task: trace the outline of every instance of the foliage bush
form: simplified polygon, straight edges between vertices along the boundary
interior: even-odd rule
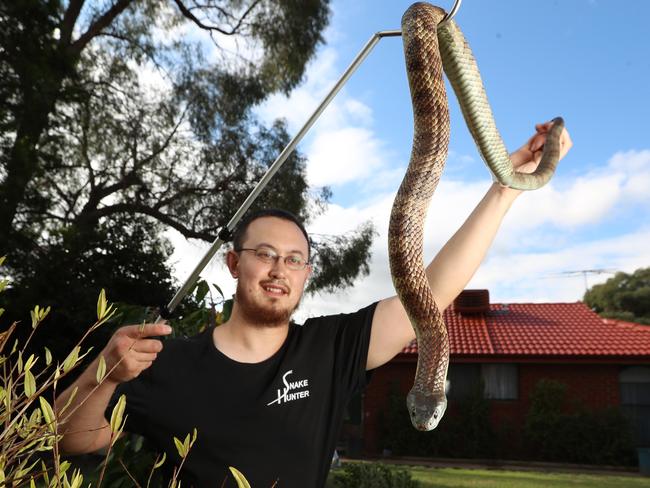
[[[88,483],[80,469],[72,467],[71,462],[63,459],[59,448],[62,426],[86,398],[73,400],[77,392],[76,387],[67,405],[57,407],[56,398],[62,381],[80,367],[83,359],[91,352],[91,348],[81,349],[86,338],[115,315],[116,310],[113,305],[108,305],[103,289],[97,302],[97,320],[86,332],[62,362],[55,361],[49,349],[45,348],[42,355],[26,353],[29,343],[37,329],[50,313],[50,308],[35,307],[31,312],[31,332],[23,343],[12,336],[18,324],[14,321],[0,336],[0,423],[3,427],[0,437],[0,486],[37,486],[76,488]],[[108,478],[113,477],[110,486],[132,486],[133,474],[123,461],[128,455],[135,462],[137,471],[148,470],[148,480],[142,484],[150,485],[155,470],[164,464],[166,456],[156,456],[145,450],[141,451],[138,443],[118,442],[124,427],[125,398],[123,394],[112,411],[110,422],[111,436],[104,462],[101,464],[98,476],[91,476],[98,486]],[[168,485],[174,487],[180,486],[177,477],[197,435],[196,430],[183,440],[173,438],[181,460],[180,466],[173,469],[173,476]],[[98,386],[111,374],[102,358],[96,373]],[[115,472],[115,464],[108,464],[109,459],[117,460],[129,482]],[[232,473],[240,487],[245,486],[243,475],[231,467]],[[0,279],[0,293],[8,286],[8,279]],[[0,256],[0,268],[5,258]],[[0,317],[5,311],[0,307]]]
[[[341,488],[419,488],[421,484],[417,481],[412,479],[410,474],[407,470],[395,468],[379,463],[347,463],[343,465],[343,471],[335,476],[334,481],[336,487]]]
[[[405,404],[404,397],[394,384],[388,400],[388,405],[381,421],[384,427],[381,438],[383,448],[398,456],[429,456],[467,458],[533,459],[543,461],[617,465],[631,465],[636,462],[631,427],[628,420],[618,408],[591,410],[578,403],[570,404],[567,400],[566,385],[552,380],[540,380],[531,395],[531,405],[526,417],[522,437],[518,435],[515,426],[506,422],[494,429],[489,418],[489,400],[483,398],[483,385],[477,384],[470,395],[462,399],[451,399],[445,417],[433,432],[420,432],[413,428]]]
[[[632,431],[628,421],[618,408],[591,410],[579,405],[567,405],[566,392],[566,385],[552,380],[540,380],[531,394],[531,406],[526,418],[524,433],[524,439],[529,455],[540,460],[594,464],[629,465],[635,462]]]
[[[615,276],[609,279],[604,283],[592,286],[585,294],[583,299],[586,304],[603,317],[635,322],[643,324],[650,325],[650,267],[648,268],[639,268],[630,274],[623,272],[617,272]]]
[[[483,397],[483,383],[477,383],[469,395],[461,399],[451,399],[444,417],[436,429],[430,432],[420,432],[413,427],[405,404],[405,398],[394,384],[389,396],[387,409],[383,415],[382,423],[383,427],[382,438],[383,446],[395,455],[430,456],[473,458],[477,457],[488,458],[495,456],[494,440],[495,436],[489,417],[489,401]]]

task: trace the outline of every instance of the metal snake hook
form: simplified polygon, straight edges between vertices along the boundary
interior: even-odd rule
[[[175,308],[190,291],[197,281],[202,271],[223,244],[231,240],[231,233],[250,206],[293,151],[297,145],[332,100],[380,40],[385,37],[394,37],[401,36],[401,30],[388,30],[377,32],[371,37],[342,75],[295,136],[291,140],[282,151],[225,227],[220,230],[217,237],[211,246],[167,305],[160,306],[160,314],[154,322],[159,322],[165,317],[169,317]]]
[[[456,14],[462,2],[462,0],[455,0],[454,4],[452,8],[443,18],[438,25],[442,25],[447,22],[451,20]]]

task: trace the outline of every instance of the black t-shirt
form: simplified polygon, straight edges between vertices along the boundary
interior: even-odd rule
[[[301,325],[291,324],[286,341],[273,356],[260,363],[238,363],[214,348],[211,328],[190,339],[168,339],[153,365],[133,380],[118,386],[106,412],[107,419],[120,394],[127,394],[127,431],[144,435],[159,451],[167,451],[167,466],[178,465],[180,461],[173,440],[174,436],[181,440],[196,427],[199,434],[181,471],[184,486],[199,488],[221,486],[225,478],[229,479],[224,486],[237,487],[228,467],[233,466],[243,473],[254,488],[270,488],[277,479],[276,488],[304,488],[324,486],[347,403],[352,395],[366,386],[371,374],[365,371],[372,320],[376,303],[354,313],[314,318]]]

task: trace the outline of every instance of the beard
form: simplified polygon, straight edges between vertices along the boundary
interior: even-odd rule
[[[300,303],[302,294],[297,303],[292,307],[290,306],[280,307],[273,304],[263,304],[255,301],[251,295],[245,291],[243,286],[238,281],[236,292],[234,299],[238,306],[243,318],[249,323],[261,327],[278,327],[287,324]]]

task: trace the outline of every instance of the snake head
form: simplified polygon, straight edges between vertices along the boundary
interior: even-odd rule
[[[447,400],[444,394],[437,394],[430,392],[415,391],[411,390],[407,396],[407,406],[413,426],[418,430],[423,431],[430,431],[436,428],[446,409],[447,404]]]

